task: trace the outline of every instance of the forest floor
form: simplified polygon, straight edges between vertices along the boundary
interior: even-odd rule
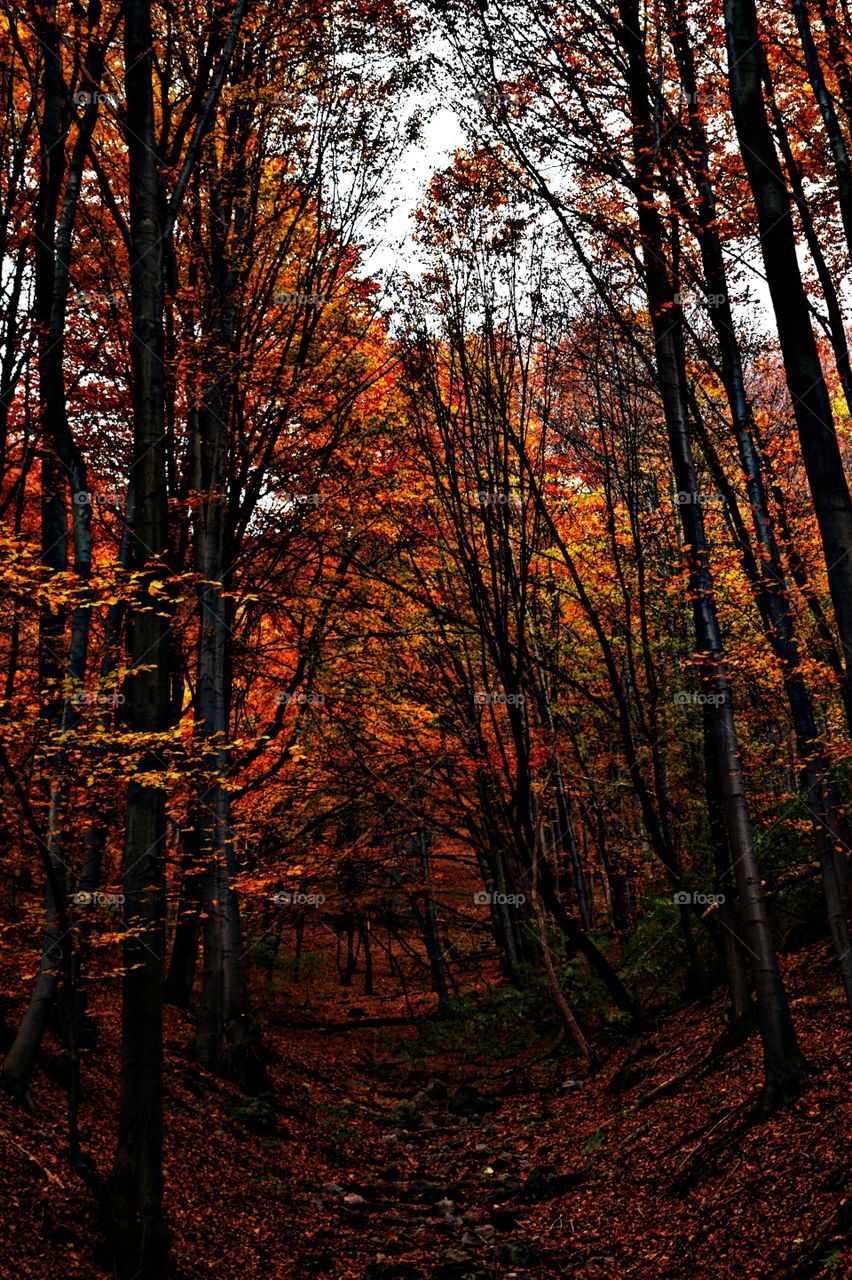
[[[412,1026],[363,1024],[406,1014],[404,1002],[337,987],[314,991],[309,1000],[255,997],[270,1057],[271,1092],[260,1100],[201,1070],[186,1052],[193,1025],[186,1014],[166,1010],[166,1198],[174,1233],[175,1276],[181,1280],[298,1280],[309,1277],[432,1280],[576,1276],[591,1280],[735,1277],[739,1280],[852,1275],[852,1039],[823,946],[783,957],[798,1034],[811,1071],[807,1094],[767,1123],[749,1123],[761,1054],[756,1040],[704,1063],[721,1031],[721,1000],[668,1013],[631,1038],[607,1031],[596,1038],[604,1069],[588,1080],[565,1044],[543,1043],[506,1057],[494,1041],[430,1053]],[[56,1057],[48,1058],[33,1087],[39,1115],[27,1115],[5,1098],[0,1103],[0,1202],[3,1206],[0,1276],[44,1280],[107,1278],[94,1199],[64,1158],[66,1098]],[[81,1124],[84,1148],[103,1174],[109,1167],[117,1114],[118,1000],[97,1005],[100,1044],[85,1056]]]

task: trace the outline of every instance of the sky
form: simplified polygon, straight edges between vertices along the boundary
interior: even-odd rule
[[[388,176],[387,193],[392,209],[383,224],[380,236],[371,239],[362,264],[365,275],[379,275],[387,280],[401,273],[417,274],[422,264],[414,239],[415,224],[414,213],[423,198],[432,175],[449,164],[455,150],[469,144],[469,137],[459,116],[452,106],[434,101],[427,112],[420,141],[408,144],[401,150],[393,171]],[[754,322],[757,315],[762,323],[771,325],[772,310],[759,253],[756,246],[749,255],[735,254],[741,266],[745,266],[749,298],[734,301],[734,311],[742,323]],[[799,255],[803,272],[807,274],[809,264],[805,248],[799,245]]]
[[[433,173],[449,164],[453,151],[466,144],[466,135],[457,114],[449,106],[438,106],[425,122],[420,142],[408,144],[401,153],[394,171],[389,177],[388,191],[394,202],[394,207],[384,226],[382,238],[365,259],[364,265],[368,273],[379,271],[387,277],[398,271],[415,271],[417,266],[416,247],[413,243],[414,211],[421,202]]]

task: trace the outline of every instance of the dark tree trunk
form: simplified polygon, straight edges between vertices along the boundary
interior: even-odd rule
[[[710,838],[713,851],[715,892],[722,898],[718,908],[720,927],[720,942],[724,959],[729,991],[727,1017],[729,1034],[734,1041],[745,1038],[753,1027],[754,1015],[742,945],[737,932],[737,918],[734,901],[735,888],[725,826],[717,759],[713,744],[707,704],[704,706],[704,750],[705,794]]]
[[[371,927],[369,918],[363,918],[360,923],[360,933],[364,956],[364,995],[369,996],[374,995],[373,974],[373,959],[371,943]]]
[[[161,585],[167,542],[167,483],[164,445],[162,227],[158,179],[152,79],[153,43],[150,0],[125,0],[124,48],[130,177],[131,291],[134,443],[131,479],[135,502],[132,549],[133,568],[140,574],[140,596],[131,609],[131,725],[137,735],[154,735],[168,727],[168,640]],[[121,1088],[117,1147],[109,1188],[110,1226],[119,1277],[158,1280],[165,1274],[170,1236],[162,1205],[163,1086],[163,991],[165,896],[165,794],[161,786],[132,778],[129,784],[123,878],[125,926],[121,1053]],[[153,743],[144,753],[141,771],[162,771],[165,763]]]
[[[617,1008],[632,1015],[637,1015],[637,1007],[621,980],[604,955],[567,912],[556,895],[549,863],[543,862],[538,867],[538,892],[542,901],[562,930],[570,947],[582,954],[595,974],[607,988]]]
[[[235,885],[236,868],[229,795],[225,785],[229,764],[227,745],[229,718],[227,683],[229,628],[225,595],[228,559],[225,545],[227,424],[230,407],[221,387],[226,375],[215,364],[208,372],[210,387],[197,414],[196,507],[194,521],[195,566],[199,576],[199,639],[197,693],[197,723],[204,759],[205,784],[197,803],[198,862],[205,868],[203,880],[203,935],[204,951],[198,1037],[199,1057],[208,1068],[217,1066],[225,1041],[236,1047],[249,1044],[252,1033],[239,906]]]
[[[439,1006],[446,1002],[449,994],[446,977],[446,967],[439,937],[434,900],[431,886],[429,836],[425,828],[421,828],[417,837],[420,848],[420,856],[424,887],[423,902],[423,931],[430,971],[432,989],[438,996]]]
[[[736,874],[746,943],[750,950],[758,1000],[758,1016],[764,1052],[765,1081],[762,1104],[768,1111],[802,1092],[805,1065],[795,1035],[771,937],[746,800],[732,700],[716,606],[701,503],[680,504],[684,543],[687,548],[695,639],[695,652],[708,702],[708,731],[716,756],[727,838]],[[680,328],[682,321],[666,259],[665,238],[656,203],[653,123],[646,90],[649,83],[641,21],[636,0],[620,0],[621,38],[626,57],[633,132],[633,154],[636,173],[638,213],[645,281],[654,339],[659,388],[665,416],[674,476],[678,490],[696,492],[698,487],[688,427],[686,379]]]
[[[191,1003],[195,980],[199,946],[201,902],[205,869],[200,865],[198,845],[198,831],[199,817],[196,810],[191,826],[182,832],[183,857],[181,882],[165,993],[165,1001],[186,1009]]]
[[[741,151],[757,211],[761,250],[804,462],[820,532],[847,678],[852,658],[852,506],[826,384],[810,320],[809,308],[798,262],[789,196],[777,156],[762,90],[763,59],[754,0],[725,0],[725,25],[728,54],[730,99]]]
[[[58,227],[56,220],[65,167],[64,145],[67,125],[59,36],[52,9],[40,18],[40,37],[44,50],[42,142],[35,253],[35,302],[38,331],[38,361],[43,458],[42,479],[42,562],[54,572],[67,567],[67,496],[70,490],[75,572],[79,584],[72,614],[68,653],[63,663],[64,611],[41,610],[39,634],[39,670],[46,719],[57,726],[63,744],[79,723],[79,696],[85,679],[91,614],[89,592],[92,558],[90,526],[91,515],[85,464],[70,431],[66,409],[64,352],[71,246],[84,164],[97,110],[90,106],[80,127],[68,170]],[[20,1095],[25,1097],[53,1001],[60,969],[64,974],[63,1025],[71,1064],[72,1098],[76,1097],[78,1062],[74,988],[73,937],[59,935],[56,904],[49,884],[46,897],[47,921],[43,954],[31,1002],[4,1063],[2,1081]],[[66,864],[62,854],[68,779],[67,751],[61,746],[52,760],[47,813],[47,840],[53,871],[51,883],[64,896],[68,890]],[[94,83],[99,81],[103,58],[99,45],[91,46],[85,63]],[[76,1119],[72,1119],[71,1147],[74,1160],[79,1159]],[[61,680],[64,675],[70,687],[62,695]]]
[[[828,918],[847,997],[852,1002],[852,954],[845,919],[845,863],[843,850],[848,847],[847,823],[839,805],[829,763],[821,746],[812,699],[804,679],[785,578],[761,466],[751,429],[753,418],[746,394],[741,360],[727,288],[727,278],[716,216],[716,202],[709,175],[708,148],[698,105],[692,53],[686,34],[687,28],[681,8],[673,25],[673,38],[689,108],[690,127],[695,143],[699,192],[698,233],[708,294],[714,299],[710,311],[722,355],[722,373],[748,492],[759,559],[752,552],[735,497],[709,440],[703,441],[711,468],[728,501],[730,515],[738,535],[745,570],[753,586],[766,633],[781,662],[802,771],[802,790],[812,818],[816,848],[821,862]]]
[[[831,96],[827,87],[811,27],[807,0],[791,0],[809,79],[817,102],[829,142],[835,166],[838,203],[848,251],[852,261],[852,168],[848,150]]]

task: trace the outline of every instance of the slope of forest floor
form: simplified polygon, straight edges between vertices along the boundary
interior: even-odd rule
[[[411,1026],[393,1025],[406,1011],[403,1003],[335,988],[313,994],[309,1007],[257,999],[270,1055],[271,1093],[257,1099],[199,1069],[187,1052],[192,1022],[176,1010],[167,1010],[166,1143],[167,1201],[174,1228],[175,1276],[182,1280],[326,1277],[382,1280],[577,1276],[591,1279],[693,1277],[783,1278],[852,1275],[849,1144],[852,1127],[852,1042],[823,947],[787,956],[784,965],[796,1023],[811,1073],[807,1094],[763,1126],[748,1122],[761,1062],[758,1042],[710,1057],[721,1027],[721,1004],[692,1005],[659,1019],[633,1039],[602,1033],[597,1042],[606,1064],[596,1078],[582,1079],[577,1060],[554,1040],[504,1058],[493,1041],[459,1051],[425,1052]],[[64,1159],[66,1097],[55,1057],[35,1081],[36,1117],[2,1099],[0,1189],[4,1213],[0,1276],[58,1280],[108,1276],[93,1197]],[[87,1055],[81,1127],[84,1147],[103,1174],[109,1166],[117,1102],[117,1003],[95,1009],[101,1043]]]

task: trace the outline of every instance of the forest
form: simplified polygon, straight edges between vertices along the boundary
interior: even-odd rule
[[[852,10],[839,0],[0,0],[0,1276],[5,1280],[546,1280],[804,1280],[852,1276],[852,913],[852,358]]]

